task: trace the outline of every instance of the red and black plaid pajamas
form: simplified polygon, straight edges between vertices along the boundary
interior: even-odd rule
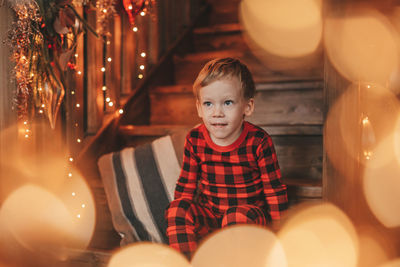
[[[243,130],[239,138],[231,145],[224,147],[219,146],[213,143],[204,124],[193,129],[187,136],[185,143],[183,163],[180,176],[175,189],[175,200],[171,202],[166,211],[167,228],[166,232],[170,246],[187,255],[193,253],[197,247],[198,241],[213,230],[229,225],[240,223],[251,223],[265,225],[271,220],[278,220],[281,216],[281,212],[287,208],[287,199],[286,186],[281,183],[281,174],[271,137],[262,129],[248,122],[244,122]]]

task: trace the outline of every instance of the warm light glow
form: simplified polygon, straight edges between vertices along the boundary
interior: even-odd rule
[[[68,176],[71,177],[72,177],[72,173],[68,173]]]
[[[76,107],[79,108],[80,106],[79,102],[78,104],[77,102]]]
[[[132,10],[133,8],[132,4],[131,6],[130,4],[128,7],[129,10]]]
[[[141,57],[144,57],[142,58],[146,57],[146,53],[144,52],[143,52],[141,53]]]
[[[143,74],[139,74],[138,77],[140,79],[144,78],[143,77]]]
[[[112,58],[110,57],[108,57],[107,61],[110,62],[112,61]]]
[[[145,68],[145,66],[144,65],[140,65],[139,69],[140,68],[142,70],[146,69]]]
[[[103,9],[103,13],[107,13],[107,9]]]
[[[384,86],[389,82],[390,78],[397,70],[399,62],[399,53],[397,43],[397,38],[393,27],[384,15],[375,10],[361,10],[344,18],[327,18],[324,34],[324,44],[329,58],[337,70],[348,79],[354,82],[371,82],[378,83]]]
[[[105,91],[107,90],[107,87],[106,86],[102,86],[102,90]]]
[[[286,255],[289,266],[357,266],[358,244],[358,238],[354,227],[348,217],[340,209],[333,205],[328,203],[313,205],[301,207],[297,206],[298,212],[288,216],[288,220],[281,229],[278,234]]]
[[[81,139],[78,138],[77,141],[79,143],[81,143]]]
[[[41,114],[43,113],[43,110],[41,109],[40,108],[38,112]]]
[[[250,266],[254,267],[277,266],[287,266],[286,258],[281,243],[273,233],[265,228],[254,225],[235,225],[221,229],[207,237],[200,245],[196,251],[191,261],[193,267],[226,266]]]
[[[83,73],[80,71],[78,71],[77,74],[80,75]]]
[[[42,91],[42,87],[40,87],[39,86],[38,91]]]
[[[76,59],[77,57],[78,59],[78,54],[77,53],[74,55]]]
[[[2,190],[4,200],[0,210],[0,235],[3,241],[9,240],[10,244],[18,244],[38,255],[43,255],[47,258],[54,257],[65,260],[68,254],[64,250],[65,248],[78,249],[85,249],[91,240],[95,224],[95,215],[94,202],[89,188],[84,179],[78,175],[71,177],[65,176],[65,160],[61,157],[50,155],[44,160],[40,160],[35,156],[33,161],[29,155],[14,155],[19,158],[11,160],[14,167],[21,171],[17,173],[2,173]],[[80,192],[75,197],[71,198],[71,192]],[[82,202],[87,206],[84,210],[81,206]],[[80,214],[80,220],[76,220],[76,214]]]
[[[69,159],[70,162],[73,162],[73,158],[71,156]]]
[[[102,67],[101,70],[103,72],[105,72],[106,69],[104,68],[106,67]]]
[[[75,93],[75,91],[71,91],[71,95],[74,95]]]
[[[141,12],[140,13],[141,16],[145,16],[146,13],[143,11]]]
[[[111,107],[115,104],[113,102],[109,102],[108,105],[109,106]]]
[[[363,184],[364,194],[368,204],[372,212],[381,223],[387,227],[396,227],[400,226],[400,199],[398,195],[400,191],[400,161],[398,155],[400,155],[399,139],[400,127],[400,113],[398,113],[398,119],[396,120],[396,126],[373,150],[373,155],[366,164],[364,174]]]
[[[330,109],[326,119],[325,128],[324,148],[330,161],[337,170],[344,176],[348,175],[348,161],[354,161],[355,165],[359,163],[364,164],[365,160],[370,160],[376,156],[374,150],[378,143],[394,130],[395,121],[400,110],[400,104],[396,96],[390,91],[382,87],[375,84],[370,84],[369,88],[366,84],[352,84],[337,100]],[[347,157],[342,157],[345,151]]]
[[[132,245],[123,247],[113,254],[107,266],[110,267],[141,267],[145,266],[152,267],[189,267],[191,266],[189,262],[182,254],[171,248],[166,245],[155,243],[139,242],[141,243],[135,243]]]
[[[133,30],[135,32],[139,31],[138,30],[138,28],[137,27],[133,27],[132,31]]]
[[[293,58],[303,56],[314,52],[320,44],[322,36],[321,2],[318,0],[288,0],[284,1],[274,0],[245,0],[241,2],[240,9],[241,21],[249,38],[258,46],[268,52],[276,56]]]
[[[105,101],[106,99],[106,102],[110,102],[111,101],[110,97],[106,97]]]
[[[119,111],[119,114],[123,114],[124,113],[123,109],[119,109],[118,113]]]

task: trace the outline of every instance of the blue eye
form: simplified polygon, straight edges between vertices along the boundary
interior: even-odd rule
[[[212,103],[208,101],[205,101],[203,104],[204,106],[209,107],[213,104]]]
[[[228,100],[223,103],[227,106],[234,104],[233,103],[233,101],[232,100]]]

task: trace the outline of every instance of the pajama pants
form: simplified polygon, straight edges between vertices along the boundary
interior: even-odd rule
[[[166,211],[165,215],[167,223],[167,228],[166,233],[170,247],[176,249],[190,258],[193,253],[196,249],[199,241],[209,233],[216,229],[236,224],[250,224],[267,225],[268,220],[262,208],[250,205],[245,205],[235,206],[228,209],[223,216],[217,216],[209,209],[203,206],[193,203],[189,200],[183,199],[178,199],[171,202]]]

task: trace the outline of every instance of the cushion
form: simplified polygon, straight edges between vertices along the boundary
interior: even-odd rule
[[[119,151],[103,155],[98,161],[98,165],[112,217],[113,227],[122,236],[121,245],[137,241],[149,241],[162,243],[166,243],[166,238],[165,234],[166,226],[166,222],[164,218],[164,213],[166,208],[173,197],[176,182],[179,176],[181,161],[183,153],[184,135],[181,133],[162,137],[152,142],[133,148],[134,147],[125,148]]]

